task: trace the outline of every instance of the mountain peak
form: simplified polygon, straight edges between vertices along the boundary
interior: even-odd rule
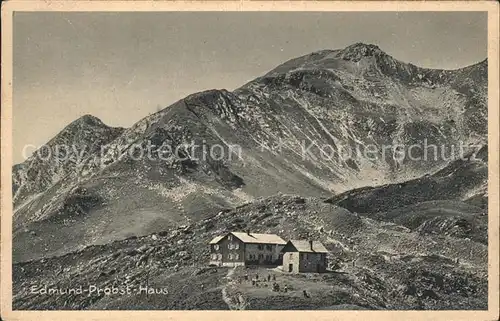
[[[83,124],[93,126],[106,126],[100,119],[94,116],[89,114],[86,114],[82,116],[74,121],[73,123],[78,124]]]
[[[377,56],[386,54],[376,45],[372,44],[367,44],[358,42],[354,44],[347,47],[340,52],[340,56],[345,60],[358,61],[364,57]]]
[[[123,128],[121,127],[116,127],[110,126],[106,124],[100,119],[97,117],[90,114],[85,114],[68,124],[63,131],[66,130],[73,130],[79,128],[88,128],[92,129],[93,128],[112,129],[118,129],[123,130]]]
[[[372,44],[368,44],[360,42],[358,42],[348,46],[343,50],[356,51],[381,51],[380,47],[379,47],[376,45]]]
[[[94,141],[102,135],[112,137],[113,139],[122,132],[123,132],[124,128],[118,127],[112,127],[105,124],[98,118],[90,114],[86,114],[73,121],[69,124],[52,139],[48,143],[64,141],[73,141],[79,137],[89,141]]]

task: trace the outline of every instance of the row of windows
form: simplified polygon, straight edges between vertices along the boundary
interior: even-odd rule
[[[307,253],[300,253],[300,259],[304,259],[304,257],[307,261],[309,258],[309,254]],[[326,258],[326,255],[323,253],[320,254],[320,259],[323,260]],[[293,253],[290,253],[289,256],[291,260],[293,257]]]
[[[215,254],[215,253],[211,255],[212,260],[221,260],[222,258],[222,254],[218,253],[220,254]]]
[[[237,243],[228,243],[228,249],[232,250],[233,249],[239,249],[239,244]],[[213,247],[216,251],[220,249],[220,246],[217,244],[216,243]]]
[[[272,251],[272,245],[268,245],[258,244],[258,250],[263,250]],[[239,249],[239,243],[228,243],[228,249]],[[220,248],[221,247],[217,244],[215,244],[214,247],[215,250],[219,250]]]
[[[264,258],[264,254],[260,254],[256,255],[254,254],[250,254],[249,257],[250,260],[263,260]],[[267,261],[271,261],[272,259],[272,255],[266,254],[265,256],[265,260]]]
[[[259,255],[254,254],[250,254],[249,257],[250,260],[261,260],[265,258],[265,260],[270,261],[272,260],[272,255],[266,254],[264,257],[264,254],[257,254]],[[227,257],[227,258],[231,260],[234,259],[238,260],[239,258],[239,254],[237,253],[229,253]],[[222,258],[222,254],[218,254],[214,253],[211,255],[213,260],[221,260]],[[304,259],[304,257],[307,261],[309,258],[309,254],[305,253],[300,253],[300,259]],[[323,260],[325,259],[326,255],[322,254],[321,253],[320,259]],[[293,257],[293,253],[288,254],[291,260]]]
[[[227,259],[232,260],[238,260],[239,258],[239,254],[235,253],[236,254],[230,253],[227,255]],[[211,256],[212,260],[221,260],[222,258],[222,254],[217,254],[213,253]]]
[[[239,258],[239,254],[237,253],[234,254],[230,253],[228,255],[228,259],[231,260],[238,260]]]
[[[237,243],[233,243],[235,244],[231,243],[228,243],[228,249],[239,249],[239,244]]]

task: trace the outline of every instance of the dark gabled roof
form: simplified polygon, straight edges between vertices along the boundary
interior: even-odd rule
[[[307,240],[289,240],[287,244],[284,249],[285,250],[289,244],[293,246],[298,252],[320,253],[327,253],[329,252],[320,241],[313,241],[312,250],[311,247],[310,242]]]

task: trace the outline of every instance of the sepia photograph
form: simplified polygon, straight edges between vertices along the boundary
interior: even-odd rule
[[[383,311],[490,311],[498,307],[498,276],[498,231],[498,33],[497,2],[458,10],[423,10],[423,6],[402,10],[374,2],[377,11],[360,6],[299,9],[256,9],[235,4],[224,9],[185,10],[117,7],[102,10],[45,4],[30,10],[2,7],[2,17],[8,16],[8,45],[2,42],[2,295],[12,312],[48,311],[209,310],[321,311],[325,313]]]

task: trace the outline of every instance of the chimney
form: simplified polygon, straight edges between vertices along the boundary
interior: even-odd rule
[[[250,230],[245,231],[247,232],[247,235],[250,235]]]
[[[309,240],[310,250],[313,251],[313,240]]]

